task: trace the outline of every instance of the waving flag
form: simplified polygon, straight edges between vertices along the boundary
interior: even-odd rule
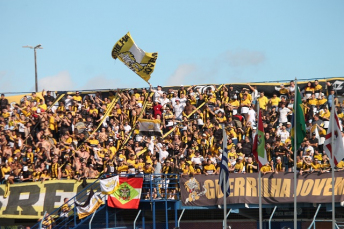
[[[83,203],[85,204],[78,205],[80,204],[75,203],[79,219],[85,218],[95,212],[100,206],[101,205],[105,203],[94,193],[93,189],[91,189],[88,196],[87,200]]]
[[[255,136],[253,148],[253,153],[258,163],[260,168],[268,162],[268,160],[265,148],[265,140],[264,129],[263,124],[261,111],[259,110],[258,130],[258,132]]]
[[[296,149],[293,150],[298,150],[306,135],[306,128],[305,119],[302,106],[302,102],[300,93],[298,89],[296,89],[295,93],[296,99],[295,97],[294,107],[296,110],[296,114],[294,110],[294,112],[292,118],[292,126],[293,126],[291,131],[292,143],[293,148],[294,146],[294,141],[296,141]],[[296,125],[295,127],[294,120],[295,118],[296,120]],[[296,133],[296,137],[295,135]]]
[[[119,176],[114,176],[109,178],[100,180],[100,184],[101,190],[103,194],[110,194],[114,192],[119,184]]]
[[[124,209],[138,209],[139,204],[142,190],[143,178],[134,178],[120,177],[119,180],[119,184],[111,195],[108,196],[108,206],[110,207]]]
[[[223,132],[223,144],[222,157],[220,169],[219,186],[221,187],[222,193],[226,194],[226,197],[228,197],[230,193],[230,189],[228,180],[229,178],[228,159],[227,139],[227,133],[226,133],[224,125],[222,126]]]
[[[333,108],[330,115],[329,127],[326,134],[324,146],[326,154],[329,156],[331,162],[333,167],[339,163],[344,157],[344,151],[342,134],[340,130],[340,125],[336,110],[334,106],[332,106]],[[334,127],[333,129],[332,131],[332,127]],[[332,144],[333,141],[333,146]]]
[[[155,120],[145,119],[138,119],[140,131],[140,134],[145,135],[151,135],[158,136],[162,136],[162,133],[160,127],[160,120],[156,119]]]
[[[148,82],[154,70],[156,61],[159,53],[148,53],[144,51],[136,45],[129,32],[119,40],[114,46],[112,50],[112,57],[115,59],[120,59],[127,67],[133,71],[143,79]]]

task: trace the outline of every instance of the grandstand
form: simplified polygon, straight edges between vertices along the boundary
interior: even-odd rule
[[[222,228],[223,223],[222,194],[217,185],[222,150],[223,132],[227,134],[228,142],[231,195],[228,199],[228,224],[233,228],[257,228],[259,218],[257,189],[255,185],[260,168],[254,154],[254,141],[257,134],[257,120],[258,108],[262,111],[267,157],[270,162],[268,173],[262,176],[267,188],[263,190],[263,214],[264,228],[293,227],[293,191],[292,186],[294,162],[291,158],[295,152],[299,158],[297,165],[298,178],[301,182],[298,198],[298,228],[307,228],[313,221],[317,228],[330,228],[332,205],[329,193],[330,169],[336,170],[336,217],[339,228],[344,218],[344,212],[341,206],[343,200],[343,162],[338,162],[333,169],[323,147],[331,113],[335,108],[341,124],[343,120],[343,77],[296,82],[302,96],[303,113],[306,120],[307,134],[299,149],[294,149],[292,145],[292,117],[294,108],[295,82],[291,81],[281,83],[267,82],[244,84],[201,85],[148,88],[66,92],[58,91],[46,91],[16,96],[1,95],[0,136],[1,153],[0,226],[25,226],[39,229],[44,223],[46,228],[101,228]],[[99,181],[117,175],[124,177],[143,177],[143,186],[139,209],[122,209],[112,208],[107,205],[108,197],[100,192]],[[104,202],[94,213],[80,220],[75,205],[85,202],[91,187]],[[190,189],[188,182],[194,177],[199,184],[197,189]],[[159,125],[157,129],[144,129],[146,121]],[[67,220],[61,220],[61,213],[68,206]],[[197,198],[190,198],[189,193],[195,194]]]

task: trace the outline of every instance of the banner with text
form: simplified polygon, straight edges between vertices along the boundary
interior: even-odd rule
[[[218,183],[218,176],[208,175],[197,175],[193,177],[185,176],[180,178],[181,197],[183,205],[194,206],[204,206],[219,205],[223,204],[223,195]],[[331,173],[318,174],[317,172],[312,174],[298,175],[297,188],[297,201],[307,203],[331,203],[332,189],[332,183]],[[262,175],[262,200],[263,204],[293,203],[294,199],[294,188],[293,173],[280,173],[278,174],[270,174]],[[249,204],[259,204],[258,189],[258,173],[253,174],[230,174],[229,179],[230,191],[230,195],[227,199],[228,204],[244,203]],[[334,193],[336,202],[340,202],[344,201],[344,171],[335,172],[335,188]]]
[[[64,198],[72,198],[79,192],[83,190],[82,183],[71,180],[54,180],[56,181],[35,182],[16,184],[10,184],[10,193],[8,197],[4,199],[5,185],[0,185],[0,218],[14,218],[37,219],[43,216],[44,212],[46,211],[50,213],[62,205]],[[101,191],[94,188],[99,188],[99,184],[95,183],[93,188],[96,193]],[[90,179],[87,183],[93,183],[95,180]]]

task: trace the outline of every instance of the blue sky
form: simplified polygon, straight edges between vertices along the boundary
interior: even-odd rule
[[[111,50],[116,41],[129,31],[138,46],[148,52],[159,52],[155,70],[150,81],[154,85],[205,84],[264,81],[313,78],[344,77],[344,1],[340,0],[322,1],[324,0],[284,1],[262,0],[228,1],[179,0],[171,1],[69,1],[65,0],[55,1],[10,1],[0,0],[0,40],[1,44],[0,59],[0,92],[13,91],[17,92],[34,90],[34,65],[33,50],[23,48],[21,46],[42,44],[43,49],[37,51],[39,89],[56,90],[108,89],[126,87],[147,87],[146,83],[120,62],[112,59]]]

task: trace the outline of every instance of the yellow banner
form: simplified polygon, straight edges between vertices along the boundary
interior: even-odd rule
[[[64,198],[72,198],[83,189],[82,182],[78,182],[74,180],[53,180],[55,181],[36,182],[13,184],[11,185],[8,197],[3,197],[7,186],[4,184],[0,185],[0,218],[34,219],[42,217],[44,212],[46,211],[50,213],[62,205]],[[91,186],[94,189],[100,188],[97,183]],[[94,179],[90,179],[86,181],[91,184],[96,180]],[[80,200],[78,201],[86,201],[84,199]],[[101,190],[94,190],[96,192]]]
[[[117,41],[112,50],[112,56],[114,59],[118,59],[124,63],[127,67],[133,71],[143,79],[148,82],[154,70],[158,54],[159,53],[148,53],[139,48],[135,43],[131,36],[129,32],[124,36],[118,41]]]

